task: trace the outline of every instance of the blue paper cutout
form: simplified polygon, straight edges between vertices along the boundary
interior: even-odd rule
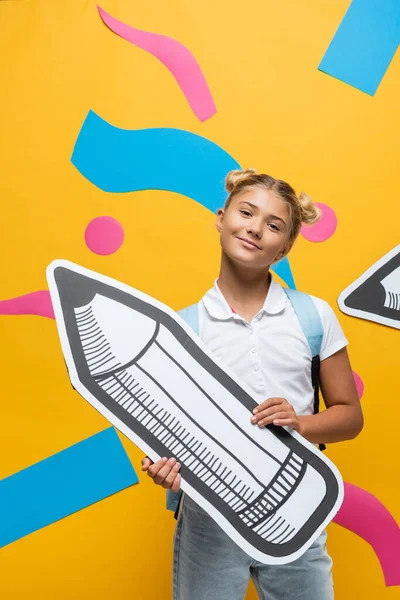
[[[123,193],[151,189],[164,190],[179,193],[193,199],[214,213],[224,205],[227,195],[224,185],[226,175],[230,170],[242,168],[222,147],[205,138],[183,130],[168,128],[160,128],[137,130],[127,130],[116,127],[108,123],[92,111],[89,111],[76,141],[71,161],[80,173],[92,183],[106,192]],[[293,277],[288,259],[285,258],[274,266],[273,270],[282,278],[289,287],[295,287]]]
[[[88,506],[138,482],[138,478],[115,430],[111,427],[0,481],[0,548],[10,543]]]
[[[353,0],[330,45],[319,66],[320,70],[370,95],[374,95],[395,53],[400,42],[400,0]]]
[[[296,289],[296,287],[290,265],[287,256],[285,258],[271,266],[271,270],[277,274],[287,285],[289,288]]]
[[[188,196],[213,212],[224,205],[227,195],[224,188],[224,180],[228,171],[240,168],[239,164],[221,147],[205,138],[187,131],[171,128],[160,128],[136,130],[126,130],[112,126],[92,111],[89,111],[76,142],[71,161],[81,174],[103,191],[121,193],[152,189],[171,191]]]

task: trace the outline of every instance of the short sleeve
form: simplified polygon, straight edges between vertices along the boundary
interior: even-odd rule
[[[342,328],[334,311],[327,302],[314,298],[316,304],[321,318],[324,332],[320,355],[321,361],[324,360],[348,345],[348,341],[345,336]]]

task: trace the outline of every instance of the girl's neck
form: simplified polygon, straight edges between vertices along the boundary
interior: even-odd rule
[[[270,275],[268,270],[257,271],[236,264],[227,257],[226,255],[222,254],[220,273],[218,279],[218,286],[230,306],[241,316],[250,322],[263,306],[270,286]]]

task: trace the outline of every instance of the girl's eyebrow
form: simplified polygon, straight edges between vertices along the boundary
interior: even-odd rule
[[[280,221],[286,226],[286,222],[282,218],[275,215],[269,215],[269,218]],[[258,207],[255,205],[247,201],[241,201],[241,204],[246,204],[253,208],[253,209],[258,210]]]
[[[286,223],[282,218],[275,215],[269,215],[269,216],[271,219],[281,221],[285,226],[286,224]]]
[[[258,207],[255,205],[247,201],[242,201],[244,200],[240,201],[240,204],[246,204],[253,208],[254,209],[258,210]]]

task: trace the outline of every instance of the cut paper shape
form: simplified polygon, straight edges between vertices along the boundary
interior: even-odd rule
[[[322,214],[320,219],[317,223],[310,225],[302,225],[300,232],[303,237],[309,241],[318,243],[319,242],[323,242],[330,238],[335,233],[337,226],[337,218],[333,209],[327,205],[322,203],[315,203],[320,209]]]
[[[193,55],[183,44],[168,36],[143,31],[132,27],[116,19],[110,15],[99,6],[97,6],[100,16],[107,27],[116,34],[136,46],[150,53],[163,63],[172,74],[183,92],[192,110],[199,120],[203,122],[213,116],[216,112],[215,104],[206,80],[200,67]]]
[[[99,255],[109,255],[115,253],[121,246],[124,240],[124,230],[121,224],[115,219],[109,216],[99,216],[92,220],[88,225],[85,231],[85,241],[89,249],[93,252]]]
[[[400,40],[400,0],[353,0],[319,66],[320,70],[372,96],[374,95],[398,47]]]
[[[342,482],[336,467],[311,444],[299,435],[278,427],[258,428],[250,423],[251,412],[257,404],[243,384],[221,367],[204,344],[180,317],[165,305],[126,285],[67,261],[55,261],[48,267],[47,276],[62,347],[73,387],[104,416],[140,447],[153,460],[173,454],[181,464],[182,489],[210,514],[231,538],[255,559],[272,564],[288,563],[300,556],[320,533],[337,511],[342,499]]]
[[[353,370],[353,374],[355,381],[356,385],[359,399],[361,400],[362,397],[364,392],[364,384],[360,376],[354,371]]]
[[[138,482],[137,476],[115,430],[111,427],[0,481],[0,548],[11,543]]]
[[[338,299],[338,304],[341,311],[349,315],[373,321],[381,324],[400,329],[400,244],[380,259],[341,293]]]
[[[358,535],[372,546],[380,562],[385,580],[386,586],[393,586],[400,585],[400,527],[387,509],[375,496],[363,489],[349,483],[344,483],[344,501],[339,511],[332,521],[350,530]]]
[[[83,176],[103,191],[114,193],[125,193],[153,189],[175,192],[189,197],[214,213],[224,205],[227,195],[224,186],[226,174],[232,169],[240,169],[240,165],[221,147],[205,138],[186,131],[170,128],[160,128],[137,130],[127,130],[115,127],[104,120],[92,111],[89,111],[77,138],[71,159],[72,163]],[[296,288],[288,259],[286,257],[272,268],[289,287]]]
[[[54,313],[49,292],[46,290],[40,290],[10,299],[0,301],[0,315],[35,315],[54,319]]]
[[[72,163],[83,176],[105,192],[122,193],[152,189],[171,191],[187,196],[215,213],[224,203],[227,196],[224,187],[225,176],[231,169],[240,169],[239,164],[221,147],[205,138],[184,130],[169,128],[153,128],[138,130],[127,130],[115,127],[104,120],[92,111],[89,111],[77,138],[71,159]]]
[[[270,266],[271,270],[275,273],[286,283],[289,288],[296,289],[296,287],[292,271],[287,257],[283,257],[285,258]]]

